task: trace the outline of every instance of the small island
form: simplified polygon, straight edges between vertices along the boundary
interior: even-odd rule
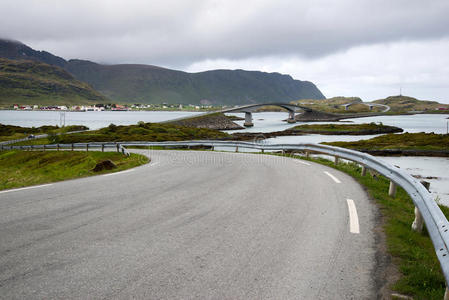
[[[398,133],[403,131],[403,129],[397,127],[374,123],[367,123],[365,124],[326,124],[300,125],[281,131],[264,133],[258,132],[243,132],[235,133],[231,136],[238,140],[249,140],[255,137],[263,136],[267,138],[282,136],[293,136],[309,134],[334,135],[368,135],[392,133]]]
[[[352,149],[368,153],[374,155],[380,155],[389,156],[393,155],[416,156],[436,156],[449,157],[449,135],[445,134],[425,133],[404,133],[402,134],[388,134],[380,136],[367,140],[344,142],[325,142],[324,144]]]

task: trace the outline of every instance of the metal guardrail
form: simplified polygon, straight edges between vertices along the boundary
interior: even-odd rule
[[[100,150],[104,152],[106,148],[113,148],[118,152],[122,153],[124,155],[129,156],[130,152],[124,147],[122,143],[74,143],[70,144],[55,144],[33,145],[29,145],[13,146],[2,144],[0,144],[0,150],[38,150],[72,150],[70,151],[79,150],[85,150],[87,151],[95,149]]]
[[[47,137],[50,135],[48,134],[43,134],[39,135],[33,135],[33,137],[32,138],[28,137],[20,139],[10,140],[0,142],[0,145],[6,145],[13,144],[25,141],[33,140]],[[91,131],[89,130],[77,130],[79,131],[61,132],[56,133],[56,135],[72,134],[79,133],[87,131]]]
[[[363,166],[363,169],[368,168],[376,171],[390,180],[390,192],[395,189],[395,185],[399,185],[409,194],[415,205],[415,219],[412,228],[417,231],[422,231],[422,224],[420,225],[420,220],[424,220],[428,232],[434,246],[436,254],[440,263],[446,283],[449,283],[449,223],[427,189],[416,179],[402,170],[372,156],[368,154],[348,149],[318,144],[309,144],[305,143],[297,144],[267,144],[244,142],[202,140],[204,141],[160,142],[146,142],[92,143],[59,144],[47,145],[17,146],[10,146],[0,145],[0,150],[11,149],[31,150],[36,149],[70,149],[72,150],[81,148],[87,150],[95,148],[100,148],[103,152],[105,148],[114,147],[117,152],[121,152],[125,155],[130,155],[128,151],[125,147],[134,146],[142,146],[153,147],[157,146],[170,147],[189,147],[202,146],[214,148],[217,147],[229,147],[234,148],[238,152],[238,148],[254,149],[265,151],[298,151],[305,152],[308,157],[308,153],[319,153],[334,156],[337,162],[339,158],[349,160],[357,163]]]

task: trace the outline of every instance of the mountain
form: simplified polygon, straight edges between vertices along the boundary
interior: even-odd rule
[[[72,59],[68,61],[44,51],[37,51],[17,41],[0,40],[0,57],[12,59],[27,59],[42,62],[61,67],[73,74],[76,79],[86,82],[102,94],[117,102],[142,103],[167,103],[240,104],[270,102],[287,102],[303,98],[312,99],[324,99],[325,97],[313,83],[306,81],[295,80],[290,76],[277,73],[270,73],[255,71],[233,70],[217,70],[195,73],[190,73],[148,65],[125,64],[113,65],[105,65],[83,60]]]
[[[32,60],[46,63],[52,65],[63,67],[68,63],[62,58],[45,51],[37,51],[17,41],[10,40],[0,39],[0,57],[15,60]]]
[[[107,101],[105,97],[94,90],[86,83],[78,81],[70,74],[62,68],[39,62],[23,60],[12,60],[0,58],[0,103],[5,104],[12,104],[16,103],[23,104],[61,105],[80,104],[88,104],[99,103]]]

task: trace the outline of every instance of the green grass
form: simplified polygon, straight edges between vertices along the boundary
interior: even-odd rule
[[[80,133],[63,135],[54,135],[47,138],[23,142],[15,145],[45,144],[66,143],[104,142],[115,141],[119,142],[128,141],[174,141],[208,139],[229,139],[230,135],[220,131],[211,129],[187,127],[165,123],[148,123],[140,122],[136,125],[120,126],[112,124],[107,127],[97,130]]]
[[[365,124],[321,124],[301,125],[288,129],[293,131],[307,133],[331,134],[335,134],[337,132],[347,134],[377,134],[390,132],[401,132],[402,129],[392,126],[383,125],[382,123],[378,124],[374,123],[367,123]]]
[[[376,137],[368,140],[364,140],[348,142],[328,142],[323,144],[359,150],[364,150],[368,149],[373,150],[399,149],[404,150],[449,150],[449,135],[429,133],[405,133],[403,134],[389,134]]]
[[[367,105],[359,104],[363,101],[358,97],[334,97],[330,98],[321,100],[307,99],[303,99],[292,102],[294,103],[303,106],[309,107],[313,109],[330,113],[344,114],[365,113],[379,113],[385,109],[381,107],[373,107],[371,111]],[[350,106],[346,109],[342,104],[354,103],[352,102],[360,102]]]
[[[394,291],[411,296],[415,299],[442,299],[445,289],[445,281],[431,241],[427,233],[420,234],[411,230],[411,225],[414,219],[414,206],[412,200],[402,188],[398,188],[396,198],[388,197],[389,180],[380,175],[375,178],[369,175],[361,176],[361,167],[353,163],[339,163],[336,167],[332,161],[320,158],[311,158],[309,160],[329,166],[349,174],[365,187],[369,195],[375,200],[384,219],[383,229],[386,235],[387,245],[387,251],[392,255],[394,264],[397,265],[402,277],[391,287]],[[449,208],[442,206],[441,209],[446,216],[449,216]]]
[[[449,104],[444,104],[433,101],[419,100],[415,98],[401,95],[399,96],[392,96],[382,99],[374,101],[376,103],[385,104],[390,106],[391,110],[390,112],[399,113],[403,113],[411,111],[425,111],[426,113],[430,112],[435,113],[448,113],[448,111],[438,110],[440,108],[449,108]]]
[[[141,165],[148,162],[148,158],[144,156],[136,154],[132,154],[128,157],[116,152],[107,152],[55,151],[0,151],[0,190],[40,184],[106,173],[120,171]],[[99,161],[111,159],[118,167],[110,171],[94,172],[92,170]]]
[[[391,96],[386,98],[373,101],[373,103],[389,105],[391,109],[385,114],[399,114],[408,113],[412,111],[422,111],[428,113],[448,113],[448,110],[439,110],[439,108],[449,108],[449,104],[444,104],[433,101],[419,100],[415,98],[401,95],[402,96]],[[342,104],[363,101],[357,97],[334,97],[323,100],[305,99],[294,101],[294,103],[305,106],[322,111],[341,114],[350,113],[371,113],[375,112],[378,113],[383,111],[384,107],[374,107],[370,111],[368,106],[360,104],[360,103],[352,105],[346,111]]]
[[[25,138],[31,134],[36,135],[45,134],[49,134],[64,133],[72,131],[88,130],[89,128],[85,126],[81,125],[73,125],[62,127],[47,125],[39,127],[23,127],[12,125],[8,125],[0,124],[0,141],[4,141]]]

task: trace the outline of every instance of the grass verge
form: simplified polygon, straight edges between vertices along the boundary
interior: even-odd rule
[[[384,219],[383,229],[386,235],[387,246],[387,250],[392,257],[392,261],[398,268],[401,275],[400,279],[390,287],[391,289],[401,294],[405,294],[411,296],[415,299],[442,299],[445,291],[445,281],[432,243],[426,231],[422,235],[411,230],[411,225],[414,219],[414,205],[411,199],[408,195],[402,188],[398,187],[396,198],[388,197],[389,180],[382,176],[373,177],[369,175],[361,176],[361,168],[358,164],[352,163],[340,163],[337,165],[330,161],[322,158],[310,158],[309,160],[340,170],[350,175],[363,185],[370,196],[375,200]],[[449,216],[449,208],[440,206],[446,217]]]
[[[141,165],[148,162],[148,158],[142,155],[132,154],[128,157],[116,152],[112,152],[50,151],[31,151],[27,152],[23,151],[2,151],[0,154],[0,190],[54,182],[64,180],[120,171]],[[108,171],[94,172],[92,170],[98,162],[109,159],[116,164],[117,168]]]

